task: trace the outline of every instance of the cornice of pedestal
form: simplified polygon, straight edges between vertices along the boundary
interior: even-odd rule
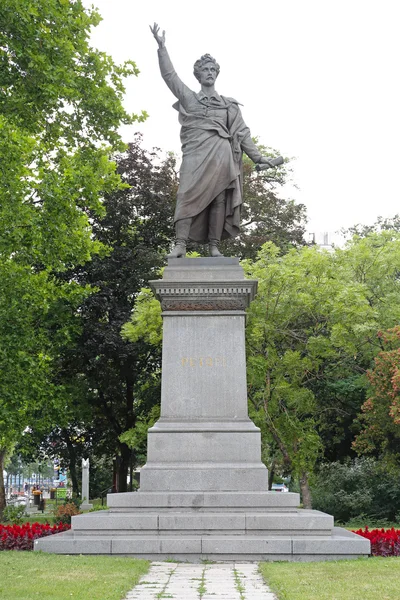
[[[246,309],[255,296],[257,288],[257,281],[244,279],[237,281],[183,281],[160,280],[150,282],[151,287],[160,302],[163,311],[242,311]]]

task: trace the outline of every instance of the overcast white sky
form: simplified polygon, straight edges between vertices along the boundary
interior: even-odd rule
[[[400,98],[399,71],[400,49],[400,2],[396,0],[267,0],[215,0],[211,3],[172,0],[93,0],[104,19],[92,34],[92,44],[113,56],[116,61],[134,59],[142,73],[127,83],[126,106],[130,111],[146,110],[150,116],[144,124],[122,129],[127,142],[136,130],[143,131],[145,147],[155,146],[180,153],[179,128],[176,111],[172,109],[174,98],[159,75],[156,43],[148,27],[156,20],[166,32],[166,44],[177,72],[186,84],[197,91],[199,86],[192,73],[195,60],[208,51],[222,66],[216,87],[221,94],[234,97],[243,104],[242,113],[252,133],[264,144],[277,149],[285,156],[293,157],[294,179],[300,189],[287,191],[288,195],[307,206],[310,232],[332,231],[358,223],[371,224],[379,215],[390,217],[400,212]],[[87,7],[93,3],[85,0]]]

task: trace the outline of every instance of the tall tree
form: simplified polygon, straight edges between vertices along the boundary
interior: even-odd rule
[[[90,28],[99,24],[100,18],[96,10],[86,10],[80,0],[3,0],[0,9],[0,277],[1,285],[0,316],[0,473],[3,471],[3,455],[29,422],[28,413],[31,408],[42,406],[44,401],[53,401],[57,391],[51,379],[52,369],[59,347],[49,335],[55,332],[59,342],[69,337],[69,322],[53,319],[61,306],[69,305],[71,313],[87,294],[87,290],[75,282],[55,279],[54,273],[86,261],[100,249],[100,244],[92,239],[90,221],[92,215],[103,211],[101,197],[121,185],[108,154],[121,146],[118,128],[121,123],[130,123],[145,116],[129,115],[123,107],[124,78],[139,73],[133,61],[117,66],[109,56],[89,47]],[[0,513],[4,507],[4,487],[0,477]]]
[[[126,491],[128,469],[138,461],[126,443],[120,440],[120,435],[133,427],[139,415],[148,411],[159,398],[160,353],[142,339],[130,343],[121,338],[121,327],[130,317],[140,290],[153,278],[157,278],[173,236],[173,205],[177,187],[174,156],[161,158],[157,152],[147,152],[141,146],[141,137],[137,136],[125,152],[117,157],[118,171],[126,187],[106,197],[104,205],[106,212],[103,217],[93,217],[92,227],[95,240],[111,249],[107,254],[93,257],[91,261],[65,274],[67,278],[97,289],[82,304],[79,312],[82,332],[75,342],[75,347],[62,354],[61,381],[82,385],[81,394],[71,398],[70,407],[79,402],[75,410],[86,417],[86,430],[95,431],[96,450],[116,457],[118,486],[119,491]]]
[[[368,390],[367,372],[373,365],[374,358],[383,347],[381,338],[376,335],[377,331],[393,327],[400,322],[400,283],[398,277],[398,266],[400,262],[400,235],[397,231],[383,229],[379,232],[367,233],[363,236],[355,235],[343,249],[336,249],[335,254],[337,264],[343,269],[350,281],[363,286],[365,297],[373,312],[376,325],[375,329],[367,330],[364,326],[359,326],[359,333],[364,335],[364,342],[353,355],[348,355],[338,378],[327,377],[313,382],[312,388],[317,398],[320,409],[318,428],[324,445],[324,455],[326,460],[342,460],[347,456],[355,456],[353,444],[354,438],[361,430],[357,415],[366,399]]]
[[[311,507],[309,477],[324,446],[318,430],[319,416],[324,409],[315,393],[315,383],[325,379],[340,380],[348,372],[347,363],[365,341],[365,334],[376,328],[373,311],[368,303],[363,286],[352,281],[345,269],[337,264],[334,255],[320,251],[317,247],[290,251],[281,258],[275,245],[265,244],[256,262],[247,264],[247,275],[260,281],[258,293],[250,308],[247,332],[248,385],[252,416],[266,434],[272,463],[278,450],[281,454],[285,471],[299,478],[304,505]]]

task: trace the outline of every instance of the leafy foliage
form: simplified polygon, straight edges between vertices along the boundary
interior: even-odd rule
[[[344,235],[350,238],[355,236],[362,237],[366,237],[374,233],[378,233],[390,230],[398,232],[400,231],[400,215],[396,214],[393,218],[384,218],[381,216],[379,216],[374,224],[370,225],[357,224],[347,229],[342,229],[341,232]]]
[[[338,521],[345,523],[352,519],[364,520],[396,522],[400,503],[399,469],[391,468],[387,465],[370,457],[363,457],[341,462],[324,463],[319,466],[312,487],[313,507],[333,515]]]
[[[114,163],[109,160],[110,152],[122,147],[118,130],[121,123],[130,123],[145,116],[129,115],[123,107],[124,79],[139,72],[133,62],[118,66],[109,56],[89,47],[90,27],[98,25],[100,18],[96,10],[86,10],[80,0],[4,0],[0,7],[0,312],[0,473],[5,452],[29,423],[29,412],[56,401],[60,391],[52,376],[61,346],[67,345],[77,330],[76,308],[88,294],[88,288],[71,280],[55,278],[55,274],[89,260],[92,255],[102,251],[102,245],[92,238],[91,223],[92,215],[103,213],[102,196],[121,186]],[[3,484],[0,480],[0,513],[5,505]]]
[[[160,416],[160,405],[158,404],[152,408],[148,414],[139,416],[136,421],[135,426],[122,434],[120,437],[120,441],[126,444],[130,448],[134,450],[139,464],[143,464],[146,462],[147,442],[147,437],[148,429],[154,425]]]
[[[26,513],[25,506],[21,505],[8,505],[3,512],[3,522],[9,522],[12,524],[16,524],[20,525],[24,520]]]
[[[119,456],[116,465],[121,492],[126,484],[127,469],[137,464],[138,457],[119,437],[135,425],[137,417],[148,412],[159,399],[161,348],[156,349],[144,338],[129,342],[121,338],[121,327],[126,323],[141,297],[141,290],[151,278],[157,278],[173,234],[173,206],[176,190],[175,160],[171,154],[162,159],[155,150],[151,153],[141,149],[141,137],[137,136],[124,153],[117,157],[118,169],[124,183],[124,188],[106,197],[104,204],[106,212],[103,216],[93,216],[92,227],[96,241],[109,247],[109,252],[95,257],[91,261],[59,276],[96,290],[79,307],[79,320],[81,331],[74,339],[74,346],[66,346],[61,354],[59,379],[64,391],[64,403],[62,419],[53,412],[49,423],[59,422],[59,426],[50,433],[48,426],[38,435],[63,451],[63,455],[71,469],[76,459],[85,456],[96,457],[92,464],[105,456]],[[79,484],[77,476],[74,490]]]
[[[71,525],[71,517],[76,515],[81,514],[81,512],[78,507],[76,503],[68,501],[60,505],[55,507],[54,513],[56,520],[65,525]]]
[[[271,244],[265,244],[256,261],[246,265],[247,276],[259,280],[258,294],[249,311],[247,335],[248,379],[249,397],[257,424],[263,421],[272,455],[278,450],[282,455],[286,471],[302,477],[311,472],[322,449],[322,444],[317,427],[320,410],[313,385],[328,375],[341,379],[347,358],[356,354],[366,335],[375,327],[374,314],[366,299],[363,287],[352,281],[344,269],[337,263],[335,256],[314,247],[290,251],[281,258],[277,248]]]
[[[367,372],[370,385],[370,395],[363,405],[360,420],[362,428],[354,443],[354,447],[358,453],[362,454],[374,452],[385,456],[385,460],[400,465],[400,335],[400,325],[388,330],[377,334],[384,349],[374,358],[375,367]]]

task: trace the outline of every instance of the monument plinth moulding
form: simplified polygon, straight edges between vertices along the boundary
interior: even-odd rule
[[[335,526],[331,516],[317,511],[300,509],[298,493],[281,493],[268,491],[267,469],[261,461],[261,433],[248,417],[246,379],[245,334],[245,310],[256,293],[257,282],[246,280],[237,258],[214,257],[196,259],[182,258],[169,260],[162,280],[152,281],[152,287],[163,309],[162,396],[160,420],[149,430],[147,464],[141,469],[141,486],[138,492],[108,494],[108,510],[72,517],[72,530],[35,541],[35,549],[58,553],[130,555],[152,559],[173,558],[187,561],[208,560],[334,560],[369,555],[370,541]]]

